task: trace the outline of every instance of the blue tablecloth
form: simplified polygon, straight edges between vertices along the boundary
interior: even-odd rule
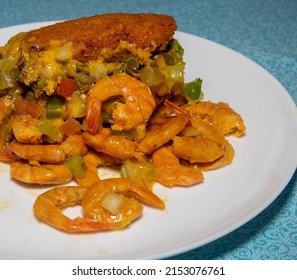
[[[215,41],[233,49],[241,53],[255,61],[266,69],[280,81],[290,94],[294,101],[297,102],[297,0],[291,0],[251,0],[247,1],[243,0],[170,0],[166,1],[158,0],[110,0],[106,1],[94,0],[52,0],[48,1],[40,0],[1,0],[0,15],[0,28],[13,25],[43,21],[69,19],[101,13],[116,12],[149,12],[170,14],[174,16],[177,22],[179,30]],[[249,222],[233,232],[207,245],[179,255],[171,257],[171,259],[297,259],[297,185],[296,172],[283,192],[269,207]]]

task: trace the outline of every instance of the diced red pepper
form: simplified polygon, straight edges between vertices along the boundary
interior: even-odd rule
[[[57,94],[62,96],[66,98],[67,97],[71,96],[74,91],[76,90],[77,86],[77,84],[75,80],[71,78],[67,77],[63,77],[57,89]]]

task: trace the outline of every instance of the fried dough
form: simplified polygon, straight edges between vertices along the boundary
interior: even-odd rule
[[[160,50],[165,49],[168,43],[172,38],[177,27],[174,18],[168,15],[148,14],[136,14],[115,13],[111,14],[95,15],[94,16],[61,22],[34,30],[28,32],[26,36],[25,42],[32,46],[37,46],[41,50],[45,48],[50,40],[59,40],[67,42],[80,43],[87,45],[83,55],[83,60],[90,60],[98,58],[103,47],[104,48],[116,49],[121,41],[124,41],[133,44],[142,49],[147,49],[152,52],[156,50]]]

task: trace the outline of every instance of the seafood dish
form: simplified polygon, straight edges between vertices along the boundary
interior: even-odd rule
[[[10,165],[11,179],[34,188],[45,186],[50,188],[36,198],[33,208],[36,218],[59,230],[71,233],[93,232],[122,229],[139,218],[146,206],[161,210],[166,207],[164,200],[154,193],[154,186],[157,182],[167,188],[196,186],[204,180],[203,173],[231,164],[235,155],[234,148],[228,140],[228,136],[243,137],[246,127],[240,114],[223,101],[216,103],[206,99],[202,88],[203,76],[186,83],[184,76],[186,66],[183,59],[184,49],[174,37],[177,26],[174,18],[168,15],[113,13],[93,16],[60,22],[34,30],[19,33],[12,37],[0,50],[0,161]],[[62,213],[62,208],[81,204],[84,216],[71,219]],[[100,178],[98,171],[103,167],[116,168],[119,178]]]

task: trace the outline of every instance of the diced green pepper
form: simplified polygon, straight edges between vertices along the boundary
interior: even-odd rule
[[[38,88],[40,89],[44,89],[46,87],[47,83],[46,79],[40,78],[37,83]]]
[[[164,76],[158,67],[156,67],[146,66],[140,70],[140,80],[147,85],[147,86],[152,87],[156,86],[160,84],[164,81]]]
[[[86,167],[83,159],[82,156],[78,155],[74,155],[65,160],[65,162],[64,162],[66,165],[70,170],[75,178],[82,178],[85,176],[86,172]]]
[[[132,54],[129,54],[124,57],[124,59],[125,67],[131,70],[136,70],[138,69],[140,65],[138,60],[136,56]]]
[[[172,81],[180,83],[183,83],[184,79],[184,65],[180,64],[175,64],[177,65],[171,65],[166,67],[166,70],[169,76],[169,79]]]
[[[16,83],[12,75],[9,73],[5,71],[0,71],[0,90],[4,90],[7,89],[12,88],[17,85],[16,84]]]
[[[58,142],[58,143],[62,141],[63,137],[61,133],[55,129],[55,127],[53,124],[52,120],[44,119],[42,120],[41,120],[38,126],[38,130],[44,135],[48,136],[52,141],[53,142]]]
[[[183,58],[184,52],[184,50],[176,39],[173,39],[169,44],[169,51],[163,55],[166,61],[167,65],[173,65],[178,62],[181,62]]]
[[[117,98],[113,98],[103,103],[102,106],[101,118],[103,123],[110,122],[110,121],[112,118],[113,113],[117,106],[117,104],[122,102],[122,100],[121,99],[116,97]]]
[[[134,161],[127,159],[121,167],[121,170],[122,176],[140,184],[147,187],[151,187],[154,181],[154,170],[152,165],[149,161],[135,162]]]
[[[46,115],[48,119],[58,118],[62,116],[64,114],[65,108],[65,100],[63,97],[57,96],[53,96],[49,97],[46,107]]]

